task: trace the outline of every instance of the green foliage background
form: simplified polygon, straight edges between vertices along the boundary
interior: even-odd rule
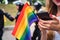
[[[33,3],[37,1],[40,1],[43,5],[44,7],[45,5],[45,0],[32,0],[32,4]],[[29,0],[28,0],[26,1],[31,1]]]

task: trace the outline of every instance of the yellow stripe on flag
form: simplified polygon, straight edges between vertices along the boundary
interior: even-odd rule
[[[24,15],[23,20],[22,18],[20,25],[19,23],[19,27],[17,31],[15,36],[19,39],[20,39],[23,34],[25,29],[26,29],[27,23],[26,15]]]

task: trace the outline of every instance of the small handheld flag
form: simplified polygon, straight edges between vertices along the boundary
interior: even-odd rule
[[[38,20],[36,15],[35,15],[33,10],[29,4],[27,3],[26,3],[23,8],[17,20],[16,24],[12,33],[12,35],[19,39],[20,40],[31,40],[30,27],[29,27],[33,22]]]

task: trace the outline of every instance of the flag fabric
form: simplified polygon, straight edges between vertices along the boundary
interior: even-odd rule
[[[17,39],[22,40],[31,40],[30,27],[30,26],[33,22],[38,20],[37,17],[34,12],[31,6],[27,3],[25,4],[24,5],[22,11],[21,11],[16,23],[16,24],[13,30],[12,35],[16,37]]]

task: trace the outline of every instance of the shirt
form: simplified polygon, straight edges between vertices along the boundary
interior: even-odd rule
[[[54,40],[60,40],[60,33],[59,33],[56,31],[54,31],[55,35]],[[60,20],[60,16],[58,16],[57,19]]]

